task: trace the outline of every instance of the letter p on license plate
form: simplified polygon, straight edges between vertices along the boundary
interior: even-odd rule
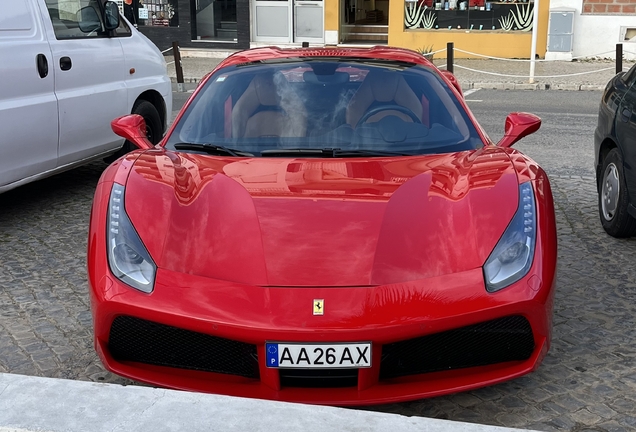
[[[371,368],[371,342],[365,343],[343,343],[321,344],[286,343],[266,343],[266,354],[267,367],[275,368]]]

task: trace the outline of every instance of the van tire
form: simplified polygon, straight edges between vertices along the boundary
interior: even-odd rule
[[[152,103],[145,100],[137,100],[133,106],[132,114],[137,114],[142,116],[146,124],[146,129],[148,138],[153,144],[157,144],[163,137],[163,125],[159,113]],[[136,145],[127,140],[123,144],[122,148],[112,155],[104,159],[106,163],[111,163],[120,157],[134,150],[138,149]]]
[[[163,135],[163,125],[159,113],[152,103],[145,100],[137,100],[133,107],[132,114],[137,114],[142,116],[146,123],[147,136],[152,143],[155,144],[159,143]],[[133,149],[137,148],[131,142]]]

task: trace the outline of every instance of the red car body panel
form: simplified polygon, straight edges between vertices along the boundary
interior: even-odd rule
[[[157,151],[146,152],[138,159],[127,181],[126,204],[127,212],[153,259],[160,268],[225,280],[267,286],[363,286],[396,283],[459,272],[480,267],[494,248],[517,208],[518,180],[510,161],[503,149],[485,148],[471,152],[403,158],[361,160],[269,159],[232,159]],[[166,217],[148,218],[148,212]],[[502,202],[500,196],[509,196],[514,199]]]
[[[514,149],[494,147],[484,135],[485,148],[460,153],[416,156],[332,159],[236,158],[173,152],[162,148],[133,152],[107,168],[97,186],[91,215],[88,248],[88,271],[96,350],[107,369],[135,380],[172,388],[279,400],[338,405],[379,404],[441,395],[486,386],[523,375],[537,368],[550,346],[557,249],[554,210],[549,182],[543,169]],[[512,315],[524,316],[531,325],[535,348],[527,360],[385,379],[379,378],[383,345],[460,328]],[[259,379],[116,360],[108,350],[112,321],[125,315],[199,333],[252,344],[257,347]],[[335,388],[281,387],[279,370],[265,367],[265,342],[372,342],[372,367],[359,370],[357,387]],[[536,204],[537,226],[534,259],[528,274],[495,294],[487,292],[482,268],[519,206],[519,183],[532,183]],[[154,290],[149,295],[130,287],[111,274],[107,258],[106,233],[109,197],[114,182],[125,186],[125,210],[157,267]],[[428,64],[424,58],[407,50],[377,48],[373,50],[334,50],[334,55],[381,57]],[[218,67],[258,59],[325,51],[266,49],[231,56]],[[313,299],[324,299],[325,315],[312,315]]]

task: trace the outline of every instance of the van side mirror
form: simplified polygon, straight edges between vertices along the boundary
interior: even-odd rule
[[[77,12],[76,16],[79,28],[84,33],[89,33],[99,31],[102,29],[101,23],[97,12],[92,6],[86,6],[88,7],[83,7]]]
[[[111,128],[115,133],[131,142],[140,149],[144,150],[153,148],[155,146],[147,139],[146,124],[144,118],[137,114],[131,114],[117,118],[111,122]]]
[[[519,140],[537,131],[541,125],[541,119],[537,116],[533,114],[521,112],[516,112],[508,115],[506,119],[504,137],[496,144],[501,147],[510,147]]]
[[[104,5],[104,25],[106,30],[110,31],[114,30],[118,28],[120,23],[120,19],[119,10],[117,4],[113,1],[107,1]]]

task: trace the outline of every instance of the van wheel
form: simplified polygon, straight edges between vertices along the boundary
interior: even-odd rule
[[[598,199],[599,213],[602,225],[605,231],[612,236],[618,238],[625,237],[629,237],[636,234],[636,220],[627,211],[629,202],[623,168],[623,161],[618,149],[614,148],[607,155],[604,159],[600,173],[602,175],[598,193]]]
[[[133,107],[132,113],[141,115],[144,119],[146,123],[146,135],[151,143],[156,144],[161,140],[163,133],[163,128],[160,116],[157,110],[152,103],[144,100],[137,100]],[[136,148],[133,143],[126,142],[133,146],[131,150]]]
[[[144,100],[137,100],[134,105],[131,113],[140,115],[144,118],[146,125],[146,135],[151,143],[156,144],[160,141],[163,135],[163,127],[159,113],[152,103]],[[121,149],[112,155],[104,159],[106,163],[111,163],[120,157],[138,148],[130,141],[126,140]]]

